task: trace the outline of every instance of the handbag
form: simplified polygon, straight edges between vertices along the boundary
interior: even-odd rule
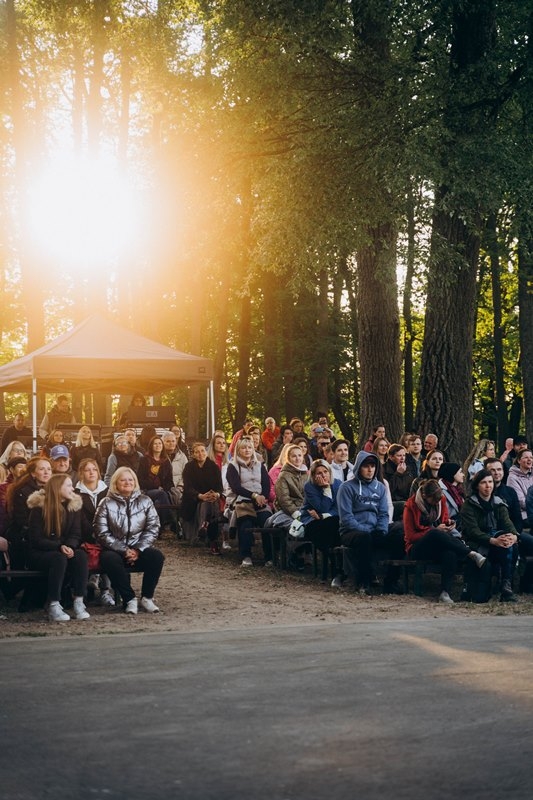
[[[98,572],[100,569],[100,556],[102,549],[101,545],[84,542],[81,544],[81,548],[85,550],[87,554],[88,566],[89,572]]]
[[[237,519],[244,517],[251,517],[256,518],[256,508],[251,500],[243,500],[235,504],[235,509],[234,509]]]

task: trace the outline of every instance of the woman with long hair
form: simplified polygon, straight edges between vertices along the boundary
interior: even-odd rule
[[[155,435],[150,440],[147,446],[145,455],[141,457],[139,465],[138,478],[141,490],[151,498],[159,514],[162,525],[171,525],[172,519],[169,509],[164,507],[170,504],[170,493],[174,485],[171,464],[164,447],[163,440],[159,435]]]
[[[342,586],[342,574],[336,580],[338,571],[335,559],[332,553],[334,547],[340,546],[341,542],[339,532],[339,518],[336,497],[342,482],[335,479],[332,467],[324,459],[318,459],[312,462],[308,478],[304,485],[304,498],[300,519],[305,528],[305,538],[313,542],[315,546],[322,554],[322,580],[326,581],[328,577],[328,560],[331,564],[332,580],[332,586],[339,588]]]
[[[222,528],[222,550],[232,550],[229,540],[229,527],[227,521],[223,515],[225,504],[225,498],[229,491],[226,475],[229,462],[228,451],[228,446],[224,432],[220,430],[216,430],[213,435],[207,449],[207,457],[216,463],[221,472],[223,492],[223,496],[220,500],[220,508]]]
[[[27,459],[27,453],[24,444],[18,440],[14,440],[8,444],[6,448],[0,457],[0,465],[6,467],[11,459],[21,457]]]
[[[244,568],[252,565],[252,549],[254,541],[253,528],[258,527],[262,528],[271,513],[268,507],[268,500],[270,492],[270,479],[264,463],[257,458],[251,437],[245,436],[238,440],[235,447],[235,457],[228,466],[227,473],[227,479],[230,491],[227,501],[235,517],[240,554]],[[263,534],[262,539],[265,562],[271,561],[270,538],[268,534]]]
[[[46,440],[44,445],[41,450],[41,455],[45,457],[49,458],[52,448],[58,444],[64,444],[64,435],[62,430],[58,428],[52,430]]]
[[[70,449],[71,465],[72,469],[77,472],[79,468],[80,464],[83,459],[93,459],[97,464],[100,474],[103,469],[103,461],[102,456],[94,438],[91,428],[87,425],[83,425],[79,429],[75,443]]]
[[[493,440],[483,438],[473,447],[463,465],[463,470],[467,484],[467,490],[476,473],[484,468],[486,459],[490,457],[496,457],[495,444]]]
[[[85,606],[84,599],[88,576],[87,554],[81,547],[82,538],[81,529],[81,499],[75,493],[71,478],[66,474],[51,475],[44,488],[35,492],[28,497],[29,516],[28,567],[44,571],[47,575],[48,616],[50,621],[61,622],[68,621],[70,617],[61,606],[61,593],[66,576],[71,583],[73,591],[73,609],[75,618],[81,620],[90,618]]]
[[[159,611],[153,599],[163,566],[164,558],[163,554],[153,546],[159,535],[159,521],[156,509],[151,499],[140,491],[139,483],[135,472],[127,467],[121,467],[113,474],[107,495],[99,504],[96,511],[94,523],[95,538],[103,548],[100,558],[101,570],[109,576],[113,589],[118,590],[122,598],[124,612],[137,615],[139,603],[132,587],[129,571],[143,572],[140,606],[148,613],[155,613]]]
[[[75,487],[75,491],[80,497],[82,501],[82,514],[81,518],[82,532],[82,539],[84,543],[97,544],[94,536],[93,525],[96,509],[99,503],[107,494],[108,488],[101,478],[99,466],[96,460],[89,458],[81,460],[78,470],[78,480]],[[100,590],[99,602],[105,606],[115,606],[115,601],[110,590],[111,585],[107,575],[95,572],[91,572],[88,584],[91,590]]]
[[[208,457],[204,442],[195,442],[191,448],[192,458],[185,467],[183,471],[183,481],[184,487],[181,512],[182,517],[187,524],[184,529],[193,544],[206,539],[211,553],[219,556],[218,534],[219,520],[221,516],[221,507],[220,502],[223,497],[223,488],[221,471],[213,460]]]
[[[423,481],[432,480],[438,481],[439,477],[438,473],[441,466],[445,462],[444,454],[439,450],[435,449],[428,452],[422,464],[422,468],[418,477],[414,479],[411,486],[410,495],[413,496],[416,492]]]

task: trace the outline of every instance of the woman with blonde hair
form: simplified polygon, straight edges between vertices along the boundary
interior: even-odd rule
[[[81,499],[75,493],[71,478],[66,474],[57,474],[51,476],[44,488],[31,494],[27,501],[30,509],[28,528],[28,566],[33,569],[45,571],[47,575],[48,616],[50,621],[59,622],[69,621],[70,617],[61,606],[61,592],[66,576],[70,580],[73,588],[73,609],[75,618],[81,620],[90,618],[83,601],[88,578],[88,565],[86,552],[81,547],[82,538],[81,529]]]
[[[17,440],[15,440],[8,444],[6,448],[0,457],[0,465],[6,467],[11,459],[18,457],[27,458],[27,453],[24,444]]]
[[[148,613],[154,613],[160,611],[152,599],[163,567],[164,555],[153,546],[158,537],[160,528],[158,515],[153,502],[149,497],[141,492],[135,471],[128,467],[119,467],[111,478],[108,494],[99,504],[95,514],[94,525],[95,539],[103,548],[100,558],[101,571],[109,576],[113,588],[119,591],[122,598],[124,611],[131,614],[138,614],[138,600],[132,587],[129,571],[143,572],[140,606]]]
[[[79,429],[75,443],[71,448],[70,453],[72,469],[78,471],[81,461],[85,459],[93,459],[97,463],[100,474],[103,470],[103,460],[99,449],[93,436],[91,428],[87,425],[83,425]]]
[[[468,482],[472,480],[476,473],[484,469],[486,459],[496,457],[494,441],[483,437],[473,448],[464,463],[463,470]]]

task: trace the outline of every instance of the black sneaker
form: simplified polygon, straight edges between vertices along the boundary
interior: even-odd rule
[[[500,602],[511,602],[515,603],[518,602],[518,598],[513,592],[511,583],[508,579],[502,582],[502,588],[500,598]]]

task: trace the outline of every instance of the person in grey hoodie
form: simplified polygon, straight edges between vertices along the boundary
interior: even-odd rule
[[[340,521],[340,533],[342,544],[352,551],[355,570],[356,585],[359,589],[360,594],[369,595],[373,569],[372,563],[374,552],[378,547],[385,547],[389,524],[388,506],[385,485],[376,477],[381,465],[376,455],[365,451],[361,451],[357,454],[353,470],[353,479],[347,481],[340,486],[337,496],[337,503]]]

